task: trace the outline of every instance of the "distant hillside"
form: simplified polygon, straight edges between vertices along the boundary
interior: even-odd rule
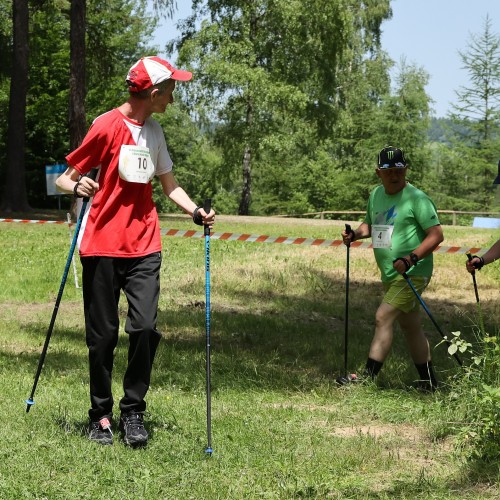
[[[446,144],[451,144],[448,138],[451,130],[463,137],[469,136],[470,132],[463,124],[454,123],[451,119],[447,118],[440,118],[432,117],[430,125],[428,132],[428,138],[430,142],[436,142]]]
[[[430,125],[428,132],[428,137],[430,142],[436,142],[448,144],[449,142],[446,137],[447,133],[447,129],[449,129],[452,124],[451,120],[447,118],[440,118],[432,117]]]

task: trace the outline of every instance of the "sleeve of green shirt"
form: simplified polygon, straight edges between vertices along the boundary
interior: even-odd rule
[[[367,204],[366,212],[364,220],[365,223],[371,226],[372,225],[371,214],[371,208],[374,192],[373,190],[370,194]]]
[[[414,215],[416,220],[423,230],[426,230],[433,226],[440,225],[440,222],[438,217],[437,210],[433,202],[425,193],[421,192],[415,207]]]

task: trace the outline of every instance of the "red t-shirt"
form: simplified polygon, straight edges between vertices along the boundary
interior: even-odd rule
[[[155,120],[148,118],[142,125],[127,119],[119,110],[115,109],[96,118],[80,146],[66,157],[68,163],[82,174],[86,174],[93,168],[99,168],[98,180],[100,188],[89,204],[90,208],[84,218],[79,235],[79,250],[81,256],[138,257],[161,251],[161,242],[159,222],[152,196],[152,185],[126,181],[119,176],[118,165],[122,145],[148,146],[155,169],[155,175],[161,175],[170,171],[172,166],[161,127]]]

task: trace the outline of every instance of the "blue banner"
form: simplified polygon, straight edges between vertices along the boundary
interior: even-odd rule
[[[58,177],[67,169],[67,165],[63,164],[56,164],[54,165],[49,165],[45,167],[46,179],[46,183],[47,195],[51,196],[52,195],[57,195],[59,196],[63,194],[56,190],[55,182]]]

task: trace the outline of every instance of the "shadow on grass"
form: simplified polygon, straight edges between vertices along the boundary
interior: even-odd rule
[[[241,307],[226,307],[222,304],[212,303],[211,331],[213,383],[215,388],[268,389],[277,391],[308,390],[343,373],[344,359],[344,305],[343,282],[330,279],[329,285],[326,274],[319,272],[316,281],[325,285],[327,291],[300,296],[267,290],[263,293],[241,289],[234,292],[239,304],[263,304],[259,311]],[[160,310],[158,314],[158,327],[163,333],[153,372],[153,384],[163,386],[174,385],[187,390],[204,388],[205,374],[205,312],[203,303],[192,302]],[[362,286],[365,303],[361,303],[352,290],[350,299],[348,369],[353,372],[363,368],[373,333],[373,325],[366,320],[366,310],[375,312],[380,296],[380,286],[363,282]],[[74,329],[58,328],[56,323],[43,369],[43,376],[77,370],[87,372],[87,356],[83,328],[76,333]],[[396,332],[392,350],[383,371],[392,372],[387,384],[393,388],[403,388],[411,385],[416,375],[402,335]],[[446,334],[460,329],[471,343],[474,339],[471,320],[475,313],[475,304],[462,315],[452,314],[453,305],[450,301],[434,301],[429,305],[436,320]],[[29,324],[29,335],[40,343],[39,350],[12,353],[5,349],[0,350],[1,363],[35,373],[47,330],[47,325],[37,322]],[[434,363],[439,373],[452,374],[457,372],[456,361],[447,355],[445,344],[433,348]],[[124,372],[126,362],[127,338],[121,334],[115,361],[115,377]],[[433,347],[441,342],[441,338],[422,310],[425,330]],[[488,303],[483,305],[483,314],[487,317]],[[351,290],[359,284],[351,281]]]

